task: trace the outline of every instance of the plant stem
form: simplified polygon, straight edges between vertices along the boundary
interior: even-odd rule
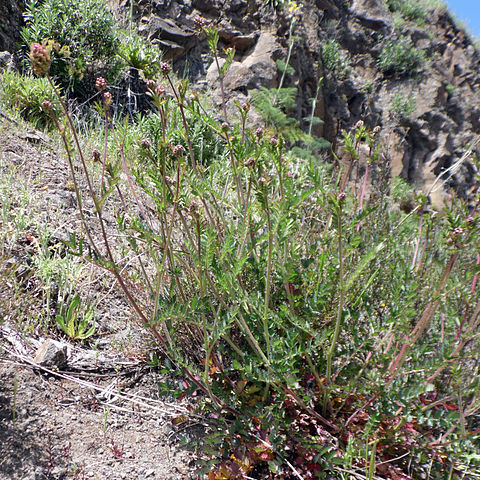
[[[263,322],[264,334],[267,347],[267,353],[269,360],[271,357],[271,353],[270,338],[268,328],[268,319],[271,289],[270,282],[271,284],[272,264],[273,240],[273,236],[270,213],[268,198],[268,193],[264,189],[265,209],[267,217],[268,229],[268,243],[267,266],[265,285],[265,294],[264,307]]]
[[[345,293],[344,290],[344,271],[343,258],[342,227],[341,209],[339,209],[338,216],[338,244],[339,266],[339,299],[334,334],[330,347],[327,354],[327,365],[326,378],[328,384],[331,380],[331,373],[332,359],[339,335],[342,319]]]

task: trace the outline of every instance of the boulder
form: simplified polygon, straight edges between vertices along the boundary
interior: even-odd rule
[[[195,32],[185,27],[183,28],[179,27],[174,21],[167,19],[163,19],[157,16],[153,15],[149,17],[143,17],[138,31],[148,39],[151,40],[157,39],[171,41],[183,46],[191,45],[195,35]]]
[[[258,88],[262,86],[269,88],[276,86],[278,70],[274,59],[281,50],[275,36],[270,32],[261,32],[254,49],[240,61],[233,61],[224,78],[224,86],[227,94],[236,91],[248,92],[247,90]],[[207,83],[218,90],[218,70],[215,62],[213,62],[207,72]],[[220,65],[224,64],[223,58]]]
[[[152,44],[156,45],[162,50],[163,54],[163,59],[167,60],[171,60],[175,61],[179,57],[185,52],[185,48],[172,41],[167,40],[153,39]]]

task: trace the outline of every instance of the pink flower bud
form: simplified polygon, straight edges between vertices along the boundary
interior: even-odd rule
[[[151,141],[148,139],[142,139],[140,143],[142,148],[146,150],[150,149],[151,147]]]
[[[189,206],[188,210],[190,215],[195,218],[198,218],[199,214],[200,205],[196,200],[192,200],[189,205]]]
[[[43,100],[42,105],[42,110],[48,113],[52,111],[53,107],[52,103],[48,100]]]
[[[162,62],[160,66],[160,68],[161,72],[165,75],[168,75],[170,73],[171,69],[170,65],[168,63],[164,62]]]
[[[105,79],[101,76],[97,78],[95,84],[97,90],[102,91],[107,87],[107,83]]]
[[[267,179],[263,176],[258,179],[258,184],[262,187],[268,183]]]
[[[148,79],[146,82],[147,89],[153,92],[154,92],[156,87],[157,87],[157,83],[154,80]]]
[[[161,85],[157,85],[155,89],[155,95],[160,96],[158,97],[163,97],[165,94],[165,87]]]
[[[185,150],[183,146],[181,145],[176,145],[175,147],[174,145],[172,152],[175,157],[180,157],[184,155]]]
[[[204,28],[206,24],[206,20],[203,18],[199,16],[196,16],[194,19],[194,24],[196,28],[200,30]]]
[[[37,75],[40,76],[46,75],[48,73],[51,63],[51,59],[49,54],[44,45],[37,43],[32,43],[30,50],[30,59],[33,72]]]
[[[112,94],[109,92],[104,92],[103,96],[104,104],[107,108],[108,107],[112,104]]]

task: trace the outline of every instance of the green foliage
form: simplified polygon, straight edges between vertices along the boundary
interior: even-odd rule
[[[322,48],[322,56],[324,67],[331,72],[335,73],[339,78],[343,78],[347,76],[349,72],[349,64],[348,60],[342,55],[339,44],[334,40],[329,40]]]
[[[25,53],[29,50],[31,44],[35,42],[45,43],[52,57],[52,62],[50,73],[67,91],[74,91],[78,93],[88,87],[82,80],[87,75],[87,80],[91,82],[95,69],[101,69],[107,71],[111,77],[117,75],[118,67],[118,61],[116,55],[119,44],[114,18],[102,0],[87,0],[79,2],[75,0],[30,0],[26,5],[24,14],[26,25],[21,32]]]
[[[0,99],[8,108],[18,111],[22,117],[30,122],[38,128],[49,128],[53,126],[53,122],[49,112],[46,112],[42,104],[45,101],[49,101],[52,105],[53,114],[60,117],[60,102],[51,85],[46,78],[35,78],[12,71],[4,71],[0,76]]]
[[[393,26],[395,30],[402,30],[402,29],[405,25],[405,21],[404,17],[399,13],[401,12],[393,12],[392,16],[392,20]]]
[[[275,127],[285,132],[287,126],[299,125],[294,118],[289,117],[285,111],[291,110],[295,104],[297,91],[296,87],[285,87],[277,91],[276,88],[269,89],[265,87],[261,87],[260,89],[252,92],[253,101],[256,107],[261,113],[267,124]]]
[[[380,70],[389,75],[396,74],[406,76],[415,74],[418,69],[422,67],[426,59],[425,53],[421,50],[416,49],[410,39],[402,36],[396,39],[387,41],[383,47],[377,62]]]
[[[268,5],[271,7],[275,9],[283,9],[287,7],[289,9],[296,9],[297,7],[297,2],[289,0],[264,0],[264,5]]]
[[[307,150],[298,147],[294,150],[299,154],[306,155],[308,151],[321,150],[329,147],[329,142],[325,140],[306,133],[300,128],[299,123],[295,118],[289,116],[288,112],[295,104],[297,91],[296,87],[286,87],[279,89],[269,89],[265,87],[261,87],[252,93],[252,97],[255,107],[261,114],[264,119],[267,126],[273,129],[274,133],[281,133],[285,139],[290,144],[301,143]],[[323,122],[322,120],[314,116],[303,119],[313,125]]]
[[[455,86],[452,84],[447,84],[445,88],[445,90],[448,94],[449,95],[453,95],[455,92]]]
[[[152,79],[160,74],[160,66],[162,59],[161,51],[146,40],[134,33],[124,32],[118,48],[118,54],[124,61],[127,66],[134,68],[142,72],[145,78]]]
[[[60,305],[59,312],[56,317],[56,322],[60,329],[69,337],[73,340],[85,340],[95,334],[95,312],[94,307],[89,303],[86,308],[82,308],[80,295],[75,295],[74,299],[68,299],[66,303],[61,303]]]
[[[403,17],[409,20],[414,21],[421,26],[425,25],[427,19],[430,11],[437,10],[445,10],[447,7],[443,0],[383,0],[392,12],[400,14]]]
[[[78,255],[112,273],[125,292],[141,324],[148,329],[167,355],[153,363],[182,375],[183,394],[198,390],[208,399],[203,406],[216,420],[203,444],[213,460],[203,470],[212,479],[263,478],[269,473],[280,478],[342,478],[343,473],[361,478],[445,478],[445,472],[479,473],[473,463],[480,444],[476,424],[479,405],[480,365],[471,359],[478,358],[479,299],[476,284],[478,249],[478,213],[471,214],[465,204],[453,199],[438,216],[428,212],[424,196],[412,197],[412,207],[406,215],[391,202],[409,196],[406,185],[397,180],[390,190],[387,166],[379,152],[378,130],[371,131],[361,122],[344,135],[345,153],[336,172],[312,155],[301,159],[282,134],[293,128],[287,114],[296,94],[290,89],[262,90],[256,101],[270,111],[267,128],[253,131],[246,127],[249,105],[239,106],[239,121],[222,119],[205,109],[196,95],[188,96],[185,84],[176,87],[168,72],[163,73],[173,95],[167,97],[157,85],[151,91],[156,113],[130,130],[127,123],[113,125],[106,110],[105,129],[116,128],[117,150],[123,151],[122,170],[106,156],[101,188],[90,192],[99,215],[87,217],[79,210],[84,232],[106,229],[101,212],[108,203],[123,205],[117,217],[118,231],[114,241],[106,235],[107,248],[92,235],[85,240],[73,235],[68,247]],[[375,173],[370,198],[348,181],[364,151],[370,152],[367,165]],[[196,144],[201,136],[207,138],[208,155],[201,157]],[[70,150],[67,155],[73,171],[77,156]],[[61,131],[67,147],[73,132]],[[83,175],[91,180],[89,168],[82,164]],[[84,193],[76,182],[77,195]]]
[[[417,0],[387,0],[387,4],[392,11],[399,11],[402,15],[410,20],[414,20],[423,24],[427,18],[428,14],[428,10],[425,4]]]
[[[201,113],[197,108],[195,117],[188,112],[186,117],[193,150],[195,157],[199,163],[204,166],[209,166],[217,157],[224,158],[225,146],[216,133],[209,124],[208,119],[204,122],[197,120]],[[152,152],[155,156],[164,154],[162,121],[162,117],[159,113],[146,116],[141,118],[138,124],[142,137],[150,140]],[[187,149],[187,143],[180,131],[173,130],[169,132],[167,140],[173,145],[181,144]],[[134,139],[138,141],[138,133]]]
[[[422,0],[422,1],[428,9],[433,10],[437,9],[441,10],[445,10],[447,9],[447,5],[445,1],[443,0]]]
[[[408,96],[404,94],[399,93],[393,98],[392,103],[390,110],[390,113],[400,118],[406,118],[412,114],[416,107],[416,98],[415,94],[411,93]]]
[[[324,149],[330,146],[329,142],[324,139],[315,136],[311,134],[313,126],[324,122],[314,115],[314,110],[317,99],[312,97],[312,112],[310,116],[302,119],[309,124],[309,129],[308,133],[304,132],[300,127],[299,122],[288,114],[296,105],[297,88],[280,86],[277,88],[270,88],[262,87],[252,92],[252,99],[256,108],[260,113],[265,121],[267,127],[273,128],[275,133],[280,133],[290,145],[299,144],[294,148],[298,155],[309,155],[308,151],[312,152]],[[277,61],[278,68],[285,74],[292,74],[296,71],[289,65],[282,61]],[[320,78],[316,94],[318,96],[323,79]],[[306,148],[300,148],[301,145]]]
[[[400,202],[405,201],[411,198],[413,194],[413,190],[411,186],[404,180],[400,177],[396,177],[392,179],[391,195],[394,202]]]

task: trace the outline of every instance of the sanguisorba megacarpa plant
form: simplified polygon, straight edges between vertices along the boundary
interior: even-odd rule
[[[105,119],[105,151],[92,153],[101,166],[98,180],[90,171],[65,103],[65,124],[55,118],[65,146],[84,230],[70,241],[71,249],[113,274],[143,326],[151,331],[166,357],[181,370],[190,384],[206,393],[224,433],[211,442],[229,458],[211,471],[209,478],[234,478],[267,468],[284,478],[325,478],[329,475],[366,473],[367,478],[410,478],[412,467],[422,472],[462,468],[456,459],[444,460],[449,448],[466,439],[473,442],[476,437],[469,423],[478,410],[478,363],[467,361],[479,349],[472,342],[479,322],[478,293],[464,282],[472,280],[468,269],[475,263],[477,212],[469,216],[454,205],[446,216],[451,234],[442,239],[443,216],[432,218],[419,269],[417,259],[420,204],[406,216],[392,209],[386,196],[367,195],[366,177],[375,167],[373,160],[368,163],[358,200],[349,190],[349,179],[360,145],[370,138],[370,152],[376,152],[375,135],[362,124],[345,134],[351,158],[338,181],[331,181],[331,168],[314,159],[302,160],[290,153],[284,139],[260,128],[253,131],[246,127],[250,104],[238,105],[238,121],[224,109],[220,118],[208,112],[183,81],[176,82],[167,63],[161,65],[162,78],[146,84],[156,110],[151,118],[159,134],[138,139],[137,148],[127,156],[109,116],[112,98],[103,79],[96,80]],[[44,45],[34,44],[31,51],[32,68],[37,75],[48,74],[49,57]],[[214,155],[198,158],[198,124],[221,146]],[[463,336],[455,338],[456,311],[466,290],[472,315],[462,322]],[[118,213],[115,239],[104,221],[104,209],[114,206]],[[83,215],[81,181],[86,184],[86,194],[95,207],[96,220]],[[208,36],[215,59],[219,54],[215,30],[198,21],[200,31]],[[111,160],[107,146],[108,135],[118,139],[119,161]],[[441,374],[447,377],[445,385],[431,383]],[[84,180],[80,179],[75,165],[79,160]],[[438,425],[432,427],[431,412],[437,416]],[[459,427],[452,418],[452,411],[458,413]]]

